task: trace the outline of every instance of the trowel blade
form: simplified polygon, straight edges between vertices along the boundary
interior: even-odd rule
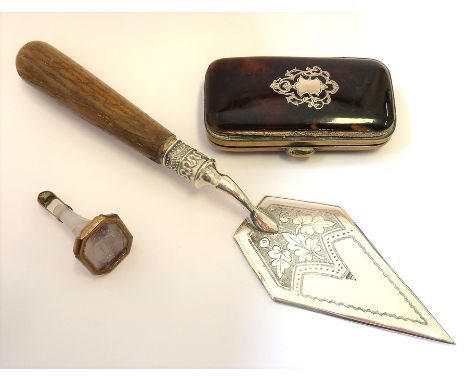
[[[448,343],[455,343],[416,296],[397,275],[377,251],[350,217],[340,208],[335,206],[271,197],[265,197],[258,206],[263,209],[279,222],[279,233],[268,234],[255,229],[247,219],[237,230],[234,237],[246,258],[271,296],[273,300],[392,330]]]

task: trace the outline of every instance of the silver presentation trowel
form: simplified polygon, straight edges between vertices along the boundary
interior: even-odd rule
[[[18,73],[26,81],[47,93],[91,123],[105,130],[136,149],[152,160],[169,168],[196,186],[212,185],[237,199],[250,213],[250,217],[241,224],[234,236],[244,255],[274,300],[380,327],[448,343],[454,343],[452,339],[434,318],[415,295],[388,265],[350,217],[341,208],[329,205],[298,201],[274,197],[265,197],[258,206],[254,205],[231,178],[218,172],[213,160],[179,140],[170,132],[70,58],[44,42],[35,41],[27,44],[18,52],[16,63]]]

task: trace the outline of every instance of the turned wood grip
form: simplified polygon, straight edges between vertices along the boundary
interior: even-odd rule
[[[110,133],[158,163],[162,162],[160,150],[164,142],[173,134],[134,105],[77,63],[47,43],[38,41],[32,41],[23,46],[17,54],[16,65],[19,75],[27,82],[45,92],[80,115],[84,119]]]

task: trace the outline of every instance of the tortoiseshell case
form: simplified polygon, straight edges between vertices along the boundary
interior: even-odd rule
[[[270,151],[283,150],[294,156],[304,156],[317,151],[369,150],[379,147],[389,140],[395,128],[395,103],[390,74],[386,66],[377,60],[357,58],[305,58],[283,57],[246,57],[242,58],[225,58],[214,61],[207,69],[205,80],[205,122],[208,138],[219,149],[231,151]]]

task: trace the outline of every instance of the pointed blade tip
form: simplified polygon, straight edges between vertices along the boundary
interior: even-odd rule
[[[430,339],[449,344],[454,345],[456,344],[452,337],[448,334],[446,330],[434,319],[432,315],[431,314],[431,318],[435,321],[435,329],[438,331],[431,337],[429,337]]]
[[[439,341],[452,345],[456,345],[456,342],[447,334],[446,333],[446,337],[441,339],[439,339]]]
[[[424,339],[443,343],[453,345],[457,344],[454,341],[451,337],[439,324],[438,326],[439,332],[430,334],[426,333],[425,334],[412,331],[410,332],[404,330],[398,329],[395,330],[401,332],[399,333],[407,334]]]

